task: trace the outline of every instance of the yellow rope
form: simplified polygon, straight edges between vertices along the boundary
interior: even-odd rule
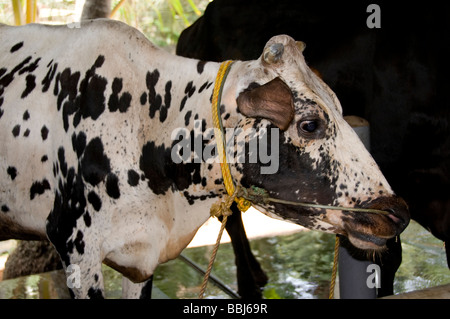
[[[232,196],[228,196],[224,201],[213,204],[210,210],[210,214],[214,217],[218,217],[223,216],[221,227],[212,252],[207,269],[204,276],[199,295],[199,299],[203,299],[206,288],[212,269],[220,243],[223,232],[224,231],[228,216],[229,216],[233,213],[230,208],[232,204],[235,199],[237,191]]]
[[[213,125],[214,125],[216,141],[224,184],[229,197],[235,193],[235,187],[231,175],[230,169],[226,159],[225,140],[220,115],[220,103],[224,80],[229,71],[231,65],[234,61],[226,61],[221,64],[215,81],[212,102]],[[241,197],[236,197],[235,200],[237,203],[240,210],[245,212],[251,205],[251,202]]]
[[[215,259],[220,243],[221,238],[226,225],[227,217],[228,216],[224,216],[222,222],[218,237],[214,246],[208,266],[207,270],[206,270],[205,274],[199,295],[199,299],[203,299],[207,284]]]
[[[336,281],[338,264],[339,248],[339,238],[336,234],[335,240],[334,255],[332,273],[330,285],[329,295],[329,299],[334,299],[334,295],[335,285]]]
[[[224,61],[220,67],[216,79],[213,92],[212,103],[212,107],[213,121],[218,152],[220,161],[221,169],[225,187],[228,195],[225,195],[223,201],[212,205],[210,212],[211,216],[216,217],[223,216],[221,227],[214,247],[211,256],[203,281],[199,295],[199,299],[203,299],[207,284],[220,243],[221,238],[228,218],[232,213],[230,208],[233,202],[236,201],[240,210],[245,212],[251,205],[250,201],[241,197],[237,197],[237,190],[234,185],[231,175],[230,169],[226,159],[225,141],[223,131],[219,110],[223,85],[230,68],[232,61]]]

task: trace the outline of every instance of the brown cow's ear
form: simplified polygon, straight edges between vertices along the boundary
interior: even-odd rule
[[[268,120],[282,130],[286,130],[288,127],[294,116],[294,104],[291,91],[287,85],[278,77],[273,80],[261,86],[252,89],[248,89],[244,91],[238,96],[237,101],[238,108],[241,113],[249,117],[263,118]]]

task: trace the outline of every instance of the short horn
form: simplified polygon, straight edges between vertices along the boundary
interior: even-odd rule
[[[282,56],[284,51],[284,45],[280,43],[276,43],[269,46],[264,50],[263,54],[263,58],[265,62],[270,64],[275,63],[276,63],[280,60]]]

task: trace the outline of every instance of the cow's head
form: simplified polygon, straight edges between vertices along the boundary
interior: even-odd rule
[[[263,212],[274,217],[279,217],[310,228],[346,235],[356,247],[364,249],[383,249],[387,240],[399,234],[409,223],[409,215],[406,203],[400,198],[396,197],[377,165],[356,134],[343,118],[341,106],[333,91],[306,65],[302,52],[305,45],[287,36],[275,36],[267,43],[262,55],[258,60],[233,65],[239,75],[234,92],[240,117],[238,121],[238,127],[242,127],[244,134],[248,134],[250,127],[258,132],[268,131],[267,142],[278,134],[276,141],[268,142],[269,149],[278,153],[278,161],[275,171],[264,174],[261,158],[255,163],[249,140],[251,136],[246,136],[246,160],[234,166],[238,182],[245,187],[255,186],[266,190],[271,197],[292,201],[349,207],[372,208],[387,211],[388,215],[301,207],[275,203],[268,204],[256,203],[256,207]],[[266,147],[260,143],[259,147]]]

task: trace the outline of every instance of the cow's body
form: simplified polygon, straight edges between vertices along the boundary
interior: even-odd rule
[[[176,164],[171,156],[173,130],[184,127],[193,134],[212,126],[210,107],[212,91],[219,65],[173,56],[153,46],[141,33],[121,23],[107,20],[85,22],[78,28],[39,26],[13,27],[1,26],[0,91],[0,238],[49,238],[58,251],[65,267],[76,264],[81,271],[81,286],[70,289],[78,297],[102,297],[103,283],[100,264],[104,261],[136,283],[149,279],[157,265],[177,256],[193,237],[197,229],[208,219],[210,206],[225,195],[219,163],[193,162]],[[290,38],[281,36],[272,41],[281,42],[289,63],[260,61],[236,62],[229,73],[222,98],[224,126],[260,129],[276,126],[280,127],[280,173],[262,176],[258,164],[232,164],[232,176],[243,186],[255,185],[267,190],[270,195],[292,200],[347,206],[373,207],[392,211],[389,217],[360,215],[339,211],[298,209],[282,205],[257,205],[261,210],[312,228],[345,234],[359,247],[377,249],[383,246],[386,239],[396,235],[408,222],[405,204],[396,198],[374,162],[342,117],[339,103],[327,86],[310,71]],[[267,90],[266,82],[277,86],[288,101],[284,107],[292,107],[292,117],[287,120],[283,111],[278,119],[262,113],[250,105],[258,96],[247,97],[247,93]],[[286,187],[299,182],[298,186],[286,194]],[[301,126],[316,120],[317,127]]]
[[[21,32],[20,28],[2,27],[2,33],[8,29],[9,35],[1,35],[3,47],[1,66],[10,66],[1,77],[4,88],[1,123],[1,198],[2,212],[0,216],[1,238],[45,238],[47,217],[49,237],[60,253],[67,240],[74,252],[62,257],[66,265],[89,261],[92,279],[96,275],[100,278],[98,265],[105,257],[113,266],[124,269],[133,280],[140,281],[149,277],[158,263],[174,258],[190,241],[198,227],[207,220],[211,203],[216,200],[213,196],[191,206],[183,191],[196,196],[209,195],[208,189],[219,176],[211,171],[200,171],[200,164],[178,173],[177,188],[180,192],[171,193],[171,185],[164,184],[171,167],[159,172],[145,166],[146,161],[163,161],[172,143],[168,127],[193,127],[195,114],[209,110],[197,108],[187,126],[185,117],[177,116],[178,112],[167,112],[168,116],[163,120],[163,108],[180,110],[180,101],[186,96],[185,110],[192,110],[198,105],[208,105],[211,92],[201,95],[196,92],[203,84],[214,79],[217,70],[211,63],[212,73],[206,66],[203,75],[197,73],[197,61],[171,57],[171,64],[166,63],[169,54],[155,48],[138,32],[121,24],[105,22],[92,27],[87,23],[80,29],[40,26],[26,27],[33,32]],[[163,92],[161,107],[151,120],[149,101],[155,89],[159,93]],[[174,71],[181,69],[196,75],[191,80]],[[98,43],[98,47],[86,51],[83,43]],[[190,81],[192,86],[194,98],[184,91]],[[149,70],[143,71],[142,61],[149,61]],[[192,190],[206,180],[207,184],[198,191]],[[152,251],[150,256],[141,256],[142,251]],[[188,212],[193,208],[200,213],[192,215]],[[68,53],[68,42],[74,48]],[[200,119],[209,119],[200,113]],[[90,225],[102,225],[100,229]],[[37,34],[41,38],[35,42]]]

